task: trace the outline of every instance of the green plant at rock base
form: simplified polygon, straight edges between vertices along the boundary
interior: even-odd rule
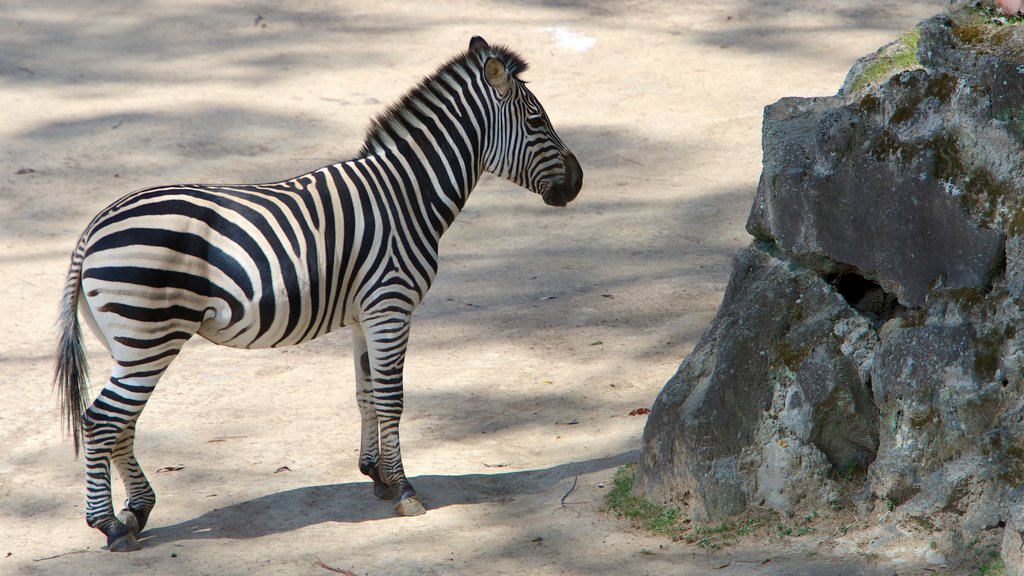
[[[920,63],[917,58],[917,51],[919,39],[919,31],[915,29],[903,35],[888,51],[888,54],[882,54],[877,59],[866,65],[859,75],[853,80],[851,88],[854,93],[859,92],[872,83],[889,78],[895,73],[920,67]]]
[[[961,564],[949,570],[942,570],[935,572],[941,576],[1008,576],[1008,571],[1005,563],[1000,556],[1000,550],[1002,542],[1002,529],[997,529],[975,534],[966,545],[965,551],[974,557],[963,559]]]
[[[773,532],[777,538],[793,538],[813,533],[814,529],[810,524],[817,519],[817,512],[812,512],[800,518],[790,515],[784,520],[772,511],[759,510],[712,525],[692,525],[679,508],[655,504],[646,499],[631,494],[636,471],[636,464],[629,464],[616,471],[610,491],[605,497],[606,509],[621,517],[629,519],[634,526],[672,539],[714,550],[737,543],[740,538],[756,534],[767,535]]]
[[[975,573],[979,576],[1007,576],[1008,573],[1005,564],[1002,560],[998,560],[991,563],[980,566]]]
[[[675,538],[690,528],[684,525],[680,510],[676,508],[655,504],[646,499],[631,494],[632,485],[635,477],[636,464],[630,464],[619,469],[614,476],[611,490],[605,497],[606,508],[614,512],[621,517],[631,520],[634,525],[652,532]]]

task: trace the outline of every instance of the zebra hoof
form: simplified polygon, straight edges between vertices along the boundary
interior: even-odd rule
[[[119,514],[111,529],[107,534],[107,549],[112,552],[128,552],[135,551],[141,548],[136,536],[139,530],[138,522],[134,514],[128,510],[122,510]]]
[[[394,507],[397,513],[402,516],[411,516],[424,515],[426,510],[415,495],[401,500],[394,504]]]
[[[115,539],[108,544],[108,550],[112,552],[130,552],[139,550],[141,547],[134,533],[128,533]]]

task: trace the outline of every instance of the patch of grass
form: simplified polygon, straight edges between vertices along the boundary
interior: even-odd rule
[[[973,554],[973,562],[965,563],[965,568],[971,572],[963,572],[972,576],[1008,576],[1008,571],[1004,561],[1000,557],[1000,550],[1002,542],[1002,530],[990,530],[974,536],[967,544],[966,550]]]
[[[960,45],[979,55],[986,54],[999,54],[1003,57],[1018,63],[1024,60],[1024,46],[1021,41],[1020,27],[1024,22],[1024,16],[1008,16],[995,9],[990,3],[971,2],[950,13],[951,25],[951,32]]]
[[[814,532],[814,528],[811,524],[817,519],[817,512],[814,511],[798,519],[793,511],[787,511],[785,517],[788,521],[779,520],[775,525],[775,533],[779,538],[792,537],[800,537]]]
[[[678,508],[655,504],[646,499],[632,495],[631,491],[635,476],[636,464],[630,464],[619,469],[614,476],[611,490],[605,497],[606,507],[621,517],[627,518],[636,526],[655,533],[675,538],[690,528],[684,524],[681,512]]]
[[[610,491],[605,497],[606,509],[631,522],[636,527],[680,541],[714,550],[735,544],[743,537],[755,535],[769,535],[774,525],[777,538],[798,537],[815,532],[812,524],[817,518],[816,511],[798,518],[791,512],[784,521],[777,513],[766,510],[756,511],[715,524],[704,525],[692,524],[679,508],[656,504],[631,493],[636,471],[635,463],[616,470]]]
[[[977,576],[1007,576],[1008,572],[1003,560],[1000,559],[984,564],[978,567],[974,574]]]
[[[901,37],[888,49],[875,60],[866,65],[859,75],[853,80],[851,88],[854,93],[859,92],[869,85],[888,78],[899,72],[919,68],[921,65],[917,57],[917,51],[919,39],[919,31],[915,29],[906,33]]]

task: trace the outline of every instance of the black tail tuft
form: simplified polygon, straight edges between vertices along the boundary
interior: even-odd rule
[[[88,365],[86,353],[82,340],[82,334],[78,316],[79,275],[74,261],[62,302],[58,320],[58,328],[59,332],[53,381],[53,388],[57,392],[61,409],[61,417],[65,424],[65,431],[73,437],[76,459],[83,444],[82,418],[88,405]]]

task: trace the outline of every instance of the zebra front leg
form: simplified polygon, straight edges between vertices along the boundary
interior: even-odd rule
[[[354,325],[352,331],[352,342],[356,379],[356,396],[361,418],[361,439],[359,463],[359,470],[373,480],[375,496],[381,499],[391,499],[396,495],[396,491],[382,480],[379,471],[380,452],[379,447],[379,429],[373,395],[373,387],[370,369],[370,363],[365,336],[359,325]]]
[[[403,392],[403,373],[409,326],[408,316],[388,315],[363,324],[367,349],[368,366],[372,384],[372,393],[380,455],[377,471],[381,480],[388,488],[386,495],[392,498],[396,512],[404,516],[420,515],[426,512],[405,474],[400,452],[399,425],[404,405]],[[368,422],[367,418],[364,422],[364,429]]]

